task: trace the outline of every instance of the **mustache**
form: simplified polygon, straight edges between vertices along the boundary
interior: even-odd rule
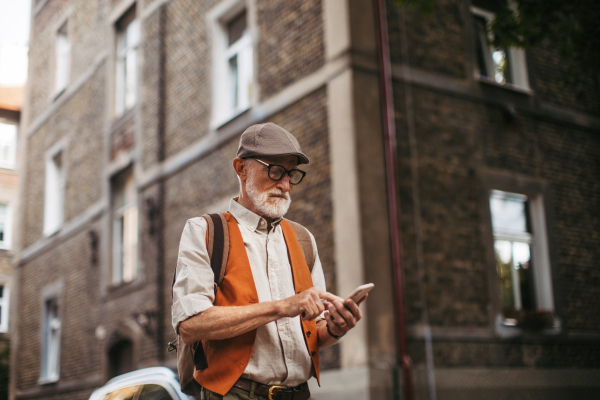
[[[291,198],[289,192],[286,192],[281,189],[277,188],[273,188],[264,193],[271,197],[282,197],[289,201]]]

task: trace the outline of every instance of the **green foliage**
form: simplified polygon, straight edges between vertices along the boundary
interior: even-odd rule
[[[600,22],[600,3],[596,0],[520,0],[516,2],[509,2],[505,3],[489,28],[496,38],[495,44],[504,47],[510,46],[528,48],[538,45],[545,41],[550,45],[558,49],[562,58],[568,62],[569,69],[573,69],[576,63],[584,72],[597,75],[600,70]]]
[[[0,339],[0,400],[8,400],[9,373],[10,351],[10,340],[6,337]]]
[[[510,47],[529,48],[543,44],[557,49],[563,61],[563,71],[558,80],[563,88],[582,85],[582,74],[593,77],[600,86],[600,35],[600,1],[596,0],[509,0],[500,2],[501,8],[488,30],[494,38],[494,44],[504,48]],[[396,0],[396,4],[407,9],[416,10],[425,16],[436,12],[436,6],[442,0]],[[577,97],[582,98],[582,91]]]
[[[402,7],[409,9],[413,9],[418,11],[424,15],[430,15],[434,12],[435,6],[435,0],[396,0],[397,4]]]

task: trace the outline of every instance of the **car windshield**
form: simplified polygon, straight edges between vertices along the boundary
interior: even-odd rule
[[[100,400],[173,400],[173,398],[166,389],[162,386],[154,384],[149,384],[145,385],[137,385],[118,389],[104,395]]]

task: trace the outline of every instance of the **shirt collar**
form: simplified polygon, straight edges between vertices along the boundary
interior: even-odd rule
[[[267,225],[266,220],[262,217],[249,210],[240,204],[238,202],[239,197],[235,197],[231,199],[229,207],[229,211],[236,220],[239,223],[244,226],[251,231],[255,231],[259,230],[266,231]],[[275,227],[279,225],[282,219],[283,218],[279,218],[279,219],[272,221],[272,226]]]

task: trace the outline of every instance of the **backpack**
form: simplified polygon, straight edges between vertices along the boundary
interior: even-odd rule
[[[204,369],[208,366],[202,343],[197,341],[191,345],[185,344],[178,334],[176,340],[168,343],[168,351],[177,350],[177,367],[179,374],[179,379],[182,393],[192,396],[200,396],[202,387],[193,377],[194,371]],[[223,280],[225,273],[229,252],[229,238],[227,221],[223,213],[214,213],[201,216],[207,221],[208,227],[207,247],[211,268],[214,274],[215,292]],[[308,267],[311,274],[316,259],[310,236],[307,229],[295,222],[286,219],[293,229],[300,245]],[[176,269],[173,276],[172,290],[176,279]]]

